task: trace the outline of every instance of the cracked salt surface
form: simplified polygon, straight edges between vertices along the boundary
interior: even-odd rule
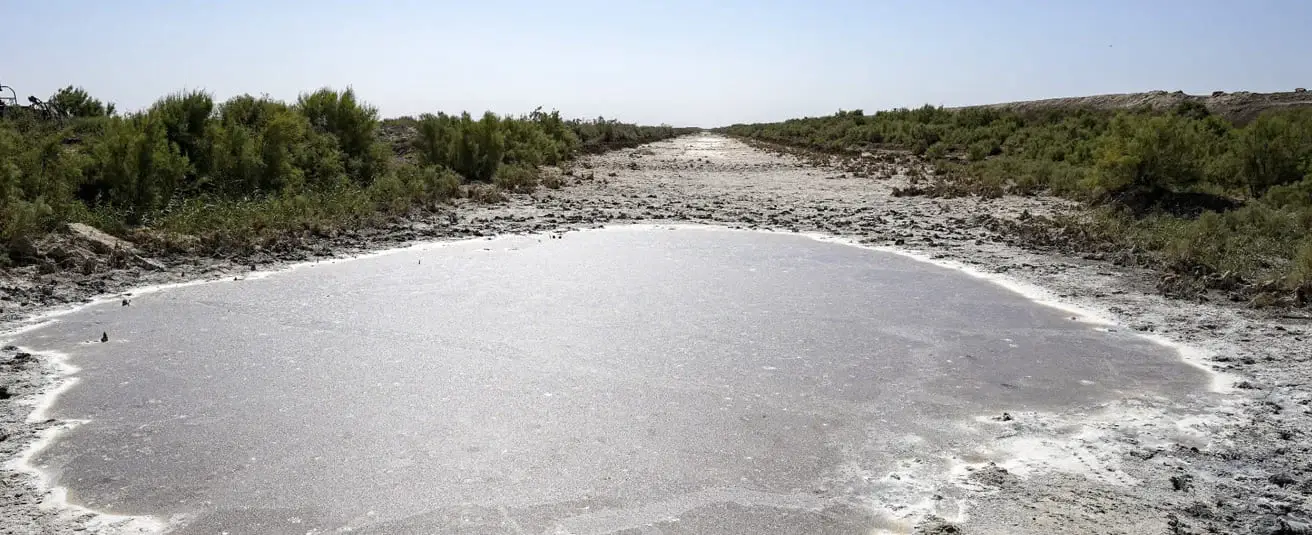
[[[366,533],[460,531],[605,533],[651,525],[665,532],[795,532],[906,531],[924,513],[962,520],[970,514],[969,475],[992,462],[1021,478],[1037,471],[1082,472],[1119,484],[1135,484],[1100,446],[1099,433],[1116,426],[1174,418],[1137,400],[1198,399],[1219,381],[1154,341],[1113,329],[1095,330],[1084,311],[1041,306],[1010,289],[912,258],[792,235],[682,227],[623,227],[567,234],[560,240],[523,236],[410,249],[217,284],[180,286],[135,296],[132,308],[101,303],[60,316],[17,337],[24,348],[65,352],[74,379],[49,409],[52,417],[82,421],[27,459],[81,507],[174,522],[178,533],[327,531],[344,528]],[[78,344],[104,330],[116,344]]]

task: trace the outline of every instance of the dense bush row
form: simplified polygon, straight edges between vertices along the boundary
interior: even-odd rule
[[[1247,125],[1236,125],[1211,113],[1201,104],[1187,103],[1166,112],[1074,109],[1027,113],[991,108],[946,109],[929,106],[864,115],[860,110],[769,124],[736,125],[723,130],[732,135],[832,152],[890,148],[905,149],[935,160],[938,171],[934,185],[923,190],[944,195],[976,194],[990,196],[1047,192],[1097,205],[1096,217],[1083,219],[1091,232],[1102,239],[1149,250],[1165,267],[1179,272],[1206,275],[1232,271],[1251,280],[1280,280],[1291,287],[1312,289],[1312,109],[1271,110]]]
[[[460,193],[462,182],[489,182],[513,191],[530,191],[537,186],[537,166],[557,164],[581,152],[656,141],[685,132],[671,127],[640,127],[610,120],[564,121],[558,113],[535,112],[523,117],[427,115],[393,121],[415,128],[400,142],[419,156],[418,160],[398,158],[396,147],[383,140],[384,123],[375,108],[359,101],[353,92],[325,89],[302,95],[293,103],[245,95],[218,102],[205,92],[182,92],[164,97],[144,111],[118,115],[112,107],[71,86],[56,93],[48,102],[64,119],[54,120],[29,114],[10,114],[0,120],[0,263],[24,259],[33,239],[67,221],[87,221],[114,233],[141,226],[196,233],[217,232],[236,234],[356,223],[448,199]]]

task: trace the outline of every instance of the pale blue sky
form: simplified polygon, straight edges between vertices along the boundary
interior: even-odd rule
[[[307,88],[350,85],[388,116],[436,111],[526,112],[541,104],[571,117],[606,116],[647,123],[711,126],[831,113],[839,108],[872,110],[929,103],[948,106],[1037,98],[1161,89],[1203,93],[1215,90],[1277,91],[1312,84],[1312,0],[1243,1],[797,0],[613,0],[392,1],[0,0],[0,83],[43,97],[62,85],[77,84],[125,109],[143,108],[160,95],[183,88],[204,88],[221,98],[246,92],[290,99]]]

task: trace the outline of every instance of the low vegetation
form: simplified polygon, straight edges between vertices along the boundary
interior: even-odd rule
[[[1292,290],[1301,304],[1312,300],[1312,108],[1268,110],[1248,124],[1235,124],[1212,114],[1200,103],[1186,102],[1170,110],[1107,111],[1076,109],[1024,112],[985,108],[946,109],[929,106],[864,114],[860,110],[769,124],[736,125],[722,130],[730,135],[833,153],[856,153],[883,149],[906,150],[934,161],[936,172],[908,192],[941,196],[1029,194],[1048,193],[1084,202],[1089,211],[1048,221],[1058,235],[1079,236],[1078,246],[1097,249],[1118,248],[1140,251],[1149,264],[1203,285]]]
[[[12,112],[0,117],[0,264],[30,261],[35,241],[67,222],[85,222],[117,235],[146,228],[161,234],[184,235],[216,244],[252,243],[291,231],[320,232],[364,224],[413,210],[423,210],[466,194],[486,203],[504,197],[502,192],[530,192],[538,187],[541,166],[556,166],[577,155],[665,139],[686,132],[666,126],[644,127],[607,120],[564,120],[559,113],[538,111],[520,117],[433,114],[382,121],[376,108],[360,100],[352,90],[323,89],[301,95],[294,103],[243,94],[218,103],[209,93],[188,90],[163,97],[145,110],[123,114],[79,88],[67,87],[47,100],[55,116]]]

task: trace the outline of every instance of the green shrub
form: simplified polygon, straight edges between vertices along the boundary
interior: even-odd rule
[[[1239,132],[1234,143],[1234,157],[1238,165],[1238,182],[1254,197],[1260,196],[1270,188],[1302,180],[1306,167],[1312,160],[1312,116],[1305,109],[1291,114],[1265,114]]]
[[[343,160],[347,174],[362,184],[368,184],[385,172],[391,153],[377,138],[379,119],[377,109],[358,101],[353,90],[349,88],[341,92],[327,88],[323,88],[313,93],[301,94],[295,108],[305,116],[316,131],[333,136],[344,156]]]
[[[1174,107],[1172,111],[1175,115],[1189,119],[1203,119],[1210,116],[1210,112],[1202,102],[1197,100],[1185,100]]]
[[[54,222],[54,209],[41,198],[34,201],[13,200],[3,205],[4,210],[0,214],[0,244],[4,245],[4,251],[18,251],[22,254],[26,254],[21,245],[22,241],[41,234],[50,229]],[[0,255],[0,258],[10,258],[12,254]]]
[[[71,117],[81,117],[79,118],[111,116],[116,112],[114,103],[105,104],[101,100],[91,97],[89,93],[80,87],[75,87],[70,85],[58,91],[49,98],[47,103],[62,114]]]
[[[406,184],[408,194],[412,200],[425,202],[429,203],[448,200],[457,197],[460,192],[461,181],[458,175],[446,167],[407,165],[399,165],[396,171],[396,176]]]
[[[551,139],[555,141],[562,156],[567,157],[577,149],[580,143],[579,137],[566,121],[562,119],[558,111],[544,112],[540,106],[529,115],[529,119]]]
[[[395,214],[403,212],[411,206],[418,195],[414,188],[414,184],[403,179],[397,173],[393,172],[379,177],[370,184],[367,189],[369,195],[379,211]]]
[[[258,98],[247,94],[230,98],[219,106],[217,114],[220,122],[225,127],[237,125],[255,129],[262,129],[274,116],[292,111],[292,107],[283,102],[264,97]]]
[[[491,184],[473,184],[467,188],[465,194],[472,200],[479,203],[488,204],[503,202],[506,198],[501,188]]]
[[[1296,183],[1271,187],[1261,199],[1263,203],[1278,208],[1312,208],[1312,174]]]
[[[195,192],[213,191],[226,195],[239,195],[245,192],[253,192],[261,190],[265,180],[265,170],[262,159],[262,138],[259,131],[243,125],[234,123],[217,128],[212,132],[212,153],[211,168],[206,176],[201,177],[192,184]]]
[[[565,185],[564,176],[558,168],[549,167],[540,171],[539,181],[540,185],[550,189],[559,189]]]
[[[1307,238],[1302,241],[1297,252],[1292,260],[1288,277],[1288,283],[1291,288],[1297,288],[1312,289],[1312,238]]]
[[[937,162],[941,171],[931,183],[905,191],[909,193],[941,196],[1052,193],[1073,199],[1108,203],[1106,210],[1094,210],[1095,217],[1070,219],[1074,234],[1092,238],[1081,243],[1110,243],[1117,250],[1143,251],[1158,265],[1189,275],[1232,271],[1247,279],[1304,278],[1306,236],[1312,233],[1312,109],[1270,110],[1248,125],[1235,125],[1211,113],[1200,102],[1190,101],[1173,109],[1110,111],[1082,109],[1055,109],[1032,112],[990,108],[945,109],[932,107],[883,111],[871,115],[842,112],[830,116],[726,127],[722,133],[820,150],[863,149],[867,143],[886,143],[935,158],[942,152],[964,152],[971,163]]]
[[[566,121],[556,112],[537,111],[521,117],[431,115],[392,121],[383,132],[375,108],[358,101],[353,91],[325,89],[303,95],[292,105],[266,97],[236,96],[216,106],[209,93],[188,90],[163,97],[143,112],[114,117],[112,108],[76,87],[67,87],[50,99],[72,121],[47,121],[26,113],[0,116],[0,259],[28,261],[32,239],[64,222],[81,221],[114,233],[136,232],[135,227],[148,226],[174,235],[195,234],[209,248],[246,247],[263,240],[283,239],[296,231],[325,232],[373,223],[381,217],[461,196],[463,179],[491,183],[468,191],[482,203],[502,199],[501,188],[529,192],[537,181],[536,165],[559,163],[588,148],[584,140],[629,143],[652,141],[685,132],[665,126],[641,127],[608,120]],[[413,126],[416,140],[410,141],[407,131]]]
[[[456,140],[461,137],[462,133],[459,119],[440,113],[438,114],[422,114],[417,121],[417,134],[412,143],[422,163],[429,165],[450,167],[454,165],[454,155],[457,149]]]
[[[209,94],[201,91],[188,91],[169,95],[159,100],[148,110],[147,115],[151,116],[151,122],[161,125],[168,141],[175,145],[182,156],[193,165],[194,170],[203,174],[210,168],[210,140],[208,131],[214,108],[213,99]]]
[[[505,153],[505,137],[501,130],[501,119],[493,113],[487,111],[480,120],[474,121],[468,113],[462,114],[459,123],[460,136],[454,141],[451,157],[451,168],[468,180],[482,182],[490,182],[496,174]]]
[[[1183,191],[1201,181],[1204,176],[1203,159],[1208,142],[1195,123],[1178,116],[1140,117],[1122,114],[1112,121],[1109,131],[1103,138],[1099,159],[1095,163],[1096,173],[1090,176],[1092,189],[1099,193],[1115,193],[1128,190],[1152,191],[1156,190]]]
[[[521,164],[530,166],[555,165],[562,161],[567,155],[565,146],[548,135],[538,123],[520,118],[502,121],[501,126],[505,141],[504,164]]]
[[[682,133],[689,133],[692,129],[676,129],[667,125],[655,126],[641,126],[622,123],[602,117],[585,121],[581,120],[571,121],[567,123],[572,130],[579,143],[579,148],[585,152],[594,152],[611,149],[634,146],[662,139],[666,139]]]
[[[105,135],[90,146],[92,161],[85,171],[90,187],[96,191],[95,199],[124,209],[129,222],[135,224],[143,222],[149,213],[167,204],[190,170],[188,160],[168,138],[166,118],[154,113],[145,113],[114,120],[109,124]]]
[[[527,165],[522,163],[503,166],[499,168],[493,182],[497,186],[504,190],[519,193],[528,193],[536,189],[539,184],[539,171],[535,166]]]

